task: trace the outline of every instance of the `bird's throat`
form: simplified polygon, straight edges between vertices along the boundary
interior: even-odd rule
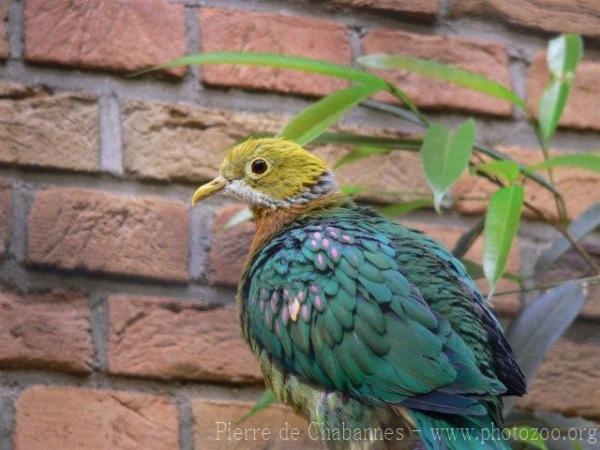
[[[304,204],[292,205],[275,209],[258,205],[252,206],[251,208],[256,226],[256,230],[249,254],[248,260],[251,260],[254,255],[263,245],[267,241],[274,235],[286,226],[302,216],[308,214],[314,214],[320,211],[333,207],[339,206],[349,201],[346,195],[339,192],[331,192]]]

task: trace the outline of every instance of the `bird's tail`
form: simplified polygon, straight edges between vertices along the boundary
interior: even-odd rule
[[[410,413],[426,450],[510,450],[510,445],[502,434],[502,428],[497,426],[494,420],[489,415],[477,416],[446,415],[434,413],[428,413],[412,410]]]

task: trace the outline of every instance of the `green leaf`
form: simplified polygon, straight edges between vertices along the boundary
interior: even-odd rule
[[[367,187],[355,185],[343,185],[340,187],[340,191],[345,194],[351,196],[353,196],[366,191],[369,189]]]
[[[513,241],[517,233],[523,205],[524,197],[523,186],[514,184],[500,189],[492,196],[486,215],[484,229],[485,236],[484,240],[483,261],[484,272],[490,287],[490,298],[495,288],[495,285],[504,272]]]
[[[475,139],[475,122],[470,118],[455,130],[450,130],[437,123],[430,125],[425,134],[421,150],[421,157],[425,175],[434,193],[434,208],[439,211],[441,202],[446,192],[462,173],[467,166],[471,155]]]
[[[336,169],[342,166],[373,155],[387,154],[391,151],[389,148],[385,148],[368,146],[362,146],[357,148],[350,151],[346,154],[340,158],[334,163],[333,168]]]
[[[411,124],[423,127],[427,126],[413,113],[401,107],[370,100],[366,100],[361,103],[361,106],[398,117]],[[504,154],[488,146],[479,143],[475,143],[474,150],[485,155],[497,160],[511,160],[511,158]],[[523,173],[526,177],[534,181],[554,195],[561,195],[546,178],[537,173]]]
[[[223,229],[228,229],[236,226],[240,224],[251,220],[253,216],[251,211],[247,206],[233,215],[227,223],[223,227]]]
[[[432,78],[446,81],[478,91],[483,92],[489,95],[506,100],[526,110],[525,101],[512,91],[506,87],[479,74],[438,62],[406,56],[394,55],[369,55],[358,58],[358,62],[369,67],[379,69],[400,69],[420,74]]]
[[[294,141],[301,145],[306,145],[316,138],[335,122],[347,111],[355,106],[361,101],[382,88],[377,84],[370,84],[368,85],[359,85],[335,92],[312,104],[291,120],[280,133],[281,137]]]
[[[465,267],[469,276],[475,280],[483,278],[484,274],[483,267],[479,264],[471,260],[462,258],[460,260]],[[523,280],[521,276],[508,272],[503,272],[502,278],[521,284]]]
[[[235,422],[236,425],[241,423],[246,420],[250,418],[259,412],[267,408],[274,403],[277,402],[277,398],[274,393],[271,389],[266,389],[248,413]]]
[[[474,167],[478,171],[483,172],[489,175],[506,181],[510,184],[514,182],[518,177],[520,171],[519,164],[513,161],[503,160],[493,161],[481,164]]]
[[[600,201],[587,209],[570,223],[567,230],[574,240],[578,240],[595,229],[600,226]],[[565,237],[561,236],[552,243],[552,245],[542,253],[536,262],[534,271],[537,275],[541,273],[554,262],[571,247],[570,243]]]
[[[570,90],[570,83],[567,81],[560,81],[552,80],[545,89],[539,100],[538,107],[538,119],[543,138],[548,141],[554,133],[564,109]]]
[[[371,100],[365,100],[361,105],[371,109],[393,115],[402,119],[411,124],[426,128],[428,124],[422,120],[422,116],[416,114],[412,111],[406,109],[400,106],[394,105],[389,104]]]
[[[507,339],[514,350],[516,359],[527,380],[531,380],[541,363],[548,350],[576,318],[585,301],[585,296],[581,284],[575,281],[570,281],[548,291],[528,302],[516,319],[512,322],[506,332]],[[507,397],[505,403],[505,415],[514,405],[515,397]]]
[[[510,433],[511,438],[516,441],[524,442],[532,446],[541,450],[549,450],[545,443],[540,434],[539,430],[533,427],[527,426],[520,426],[511,428]]]
[[[387,90],[404,104],[417,119],[419,122],[425,126],[429,126],[429,119],[421,113],[417,106],[403,90],[391,83],[388,83]]]
[[[547,62],[549,70],[551,74],[551,80],[548,84],[539,100],[538,107],[538,117],[542,138],[547,142],[554,133],[564,110],[568,97],[575,69],[581,59],[583,51],[583,45],[580,37],[572,34],[566,34],[550,41],[547,50]]]
[[[549,41],[547,49],[547,62],[550,73],[555,77],[559,78],[573,73],[581,59],[583,54],[583,43],[580,36],[573,34],[565,34]]]
[[[309,58],[268,53],[248,52],[212,52],[199,54],[184,56],[130,75],[135,76],[152,71],[182,66],[210,64],[229,64],[263,66],[288,69],[321,74],[362,83],[377,84],[386,89],[388,82],[373,74],[346,66]]]
[[[415,210],[424,208],[431,207],[433,203],[432,199],[418,199],[410,201],[397,203],[385,206],[378,208],[379,212],[384,215],[389,217],[393,217],[408,213]]]
[[[593,172],[600,173],[600,154],[591,152],[587,153],[577,153],[560,155],[549,159],[541,163],[525,167],[525,171],[533,171],[541,169],[564,167],[571,167],[589,170]]]
[[[470,277],[474,280],[480,279],[484,277],[483,267],[474,261],[462,258],[461,261]]]
[[[324,132],[312,142],[315,144],[320,143],[349,144],[354,145],[361,145],[386,148],[390,149],[419,150],[422,143],[422,138],[418,137],[410,138],[393,138],[362,135],[344,132]]]

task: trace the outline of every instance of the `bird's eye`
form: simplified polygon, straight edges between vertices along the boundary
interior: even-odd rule
[[[259,158],[252,161],[251,165],[251,169],[254,174],[263,174],[268,168],[268,163],[263,159]]]

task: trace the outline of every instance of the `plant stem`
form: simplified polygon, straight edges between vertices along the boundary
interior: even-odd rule
[[[541,219],[557,230],[570,244],[574,249],[587,263],[594,274],[600,273],[600,268],[598,265],[581,244],[574,239],[573,238],[563,224],[552,221],[537,208],[527,202],[524,202],[525,207],[529,209]]]
[[[484,227],[485,217],[482,218],[468,230],[464,233],[461,236],[457,242],[452,252],[455,257],[460,258],[464,257],[464,256],[482,232]]]
[[[390,92],[404,104],[408,107],[411,112],[418,118],[420,122],[424,127],[428,127],[430,123],[429,119],[421,113],[417,106],[413,103],[411,99],[400,89],[393,84],[389,82],[389,88]]]
[[[512,290],[498,292],[494,293],[494,297],[499,296],[512,294],[517,293],[524,293],[539,290],[547,290],[567,282],[573,281],[588,284],[596,284],[600,283],[600,275],[594,275],[594,276],[572,279],[563,280],[551,282],[527,288]]]
[[[543,154],[544,161],[549,160],[549,152],[548,141],[544,138],[536,120],[530,110],[528,108],[526,111],[530,124],[533,128],[537,139]],[[554,195],[554,200],[559,218],[559,222],[564,225],[564,224],[568,223],[568,218],[564,201],[561,196]],[[549,181],[553,188],[555,187],[554,177],[552,167],[547,169]]]
[[[600,273],[600,269],[596,263],[586,250],[572,237],[566,228],[563,223],[550,220],[543,212],[525,200],[523,204],[543,221],[547,223],[554,228],[567,239],[576,252],[584,259],[591,269],[593,274]],[[504,187],[504,184],[499,180],[482,172],[480,175],[500,187]]]

